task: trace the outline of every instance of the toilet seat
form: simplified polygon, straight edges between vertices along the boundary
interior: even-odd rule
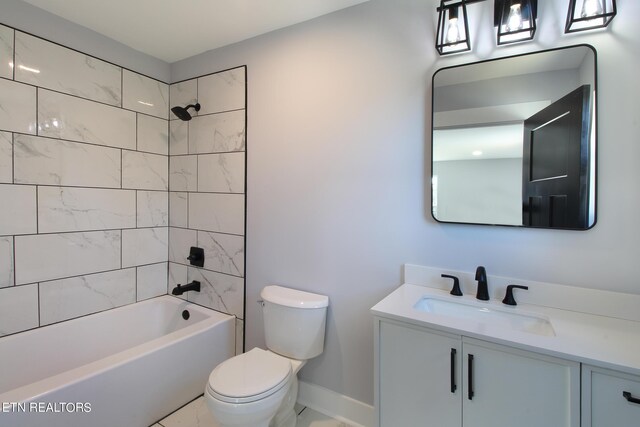
[[[229,403],[249,403],[263,399],[275,393],[288,383],[293,374],[289,359],[258,348],[254,348],[248,352],[231,358],[218,365],[210,374],[207,389],[208,393],[213,397],[221,401]]]

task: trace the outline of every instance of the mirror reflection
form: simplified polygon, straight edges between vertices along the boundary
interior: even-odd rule
[[[571,229],[588,229],[595,224],[596,55],[593,47],[582,45],[440,69],[433,76],[432,165],[432,215],[437,221],[446,222]]]

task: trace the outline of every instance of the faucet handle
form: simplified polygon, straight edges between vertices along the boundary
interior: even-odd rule
[[[459,281],[458,277],[450,275],[445,274],[441,274],[441,277],[453,279],[453,287],[450,293],[452,295],[458,296],[462,296],[463,294],[460,288]]]
[[[516,285],[512,284],[507,286],[506,294],[502,302],[507,305],[516,306],[517,304],[514,298],[513,293],[513,289],[516,288],[521,289],[528,290],[528,286]]]

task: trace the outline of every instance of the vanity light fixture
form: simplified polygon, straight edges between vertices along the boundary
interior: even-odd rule
[[[537,10],[538,0],[494,0],[494,25],[497,29],[497,45],[501,45],[532,40],[536,31]],[[438,20],[436,40],[436,49],[440,55],[445,55],[463,52],[471,50],[467,5],[486,0],[440,0],[440,5],[437,9],[438,15]],[[564,33],[570,33],[607,27],[617,14],[616,0],[569,0],[569,9]]]
[[[439,13],[437,30],[436,49],[440,55],[444,55],[468,51],[471,49],[468,27],[468,18],[466,5],[480,0],[461,0],[454,2],[450,0],[441,0],[440,5],[437,10]]]
[[[494,26],[498,27],[497,43],[500,45],[529,40],[533,38],[536,30],[537,0],[494,0]],[[438,20],[436,44],[437,51],[442,55],[463,52],[471,50],[467,10],[467,5],[486,0],[440,0],[440,5],[437,9],[438,13]]]
[[[525,41],[533,39],[536,31],[537,5],[537,0],[495,0],[494,5],[494,26],[497,27],[497,44],[501,45]]]
[[[616,4],[616,0],[570,0],[569,9],[565,29],[565,33],[569,33],[588,30],[603,28],[607,27],[617,13]]]

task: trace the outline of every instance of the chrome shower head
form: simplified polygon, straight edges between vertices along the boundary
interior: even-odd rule
[[[180,120],[184,121],[188,121],[192,119],[192,118],[191,114],[187,111],[189,108],[194,108],[196,112],[200,111],[201,107],[199,103],[194,104],[196,105],[191,104],[185,107],[176,106],[170,109]]]

